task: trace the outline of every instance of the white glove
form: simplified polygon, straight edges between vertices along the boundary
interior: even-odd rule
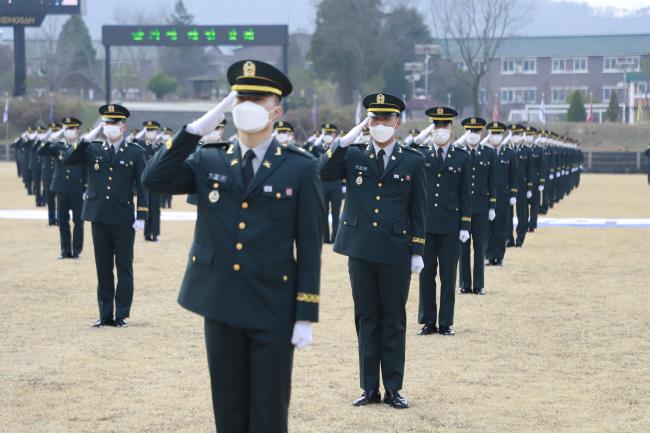
[[[459,239],[460,241],[464,243],[470,238],[470,234],[469,231],[465,230],[460,230]]]
[[[141,219],[137,219],[133,224],[133,229],[135,229],[137,231],[143,230],[144,229],[145,221]]]
[[[144,136],[146,132],[146,128],[144,128],[136,134],[134,138],[139,140],[140,139]]]
[[[550,174],[549,177],[550,180],[553,180],[554,179],[554,175],[552,174]]]
[[[95,140],[101,131],[103,126],[102,122],[100,122],[95,128],[83,136],[81,138],[87,141],[91,141]]]
[[[423,259],[422,256],[418,255],[413,255],[411,258],[411,272],[417,275],[419,275],[422,270],[424,267]]]
[[[424,144],[425,141],[429,136],[432,130],[434,129],[435,125],[434,123],[431,123],[428,127],[421,131],[419,135],[413,140],[417,144]]]
[[[489,221],[493,221],[495,219],[496,215],[495,209],[489,209],[488,216]]]
[[[216,128],[216,127],[224,118],[227,111],[231,110],[235,102],[237,96],[237,92],[233,90],[215,107],[209,111],[200,118],[188,124],[186,130],[190,133],[201,136],[205,136]]]
[[[55,142],[59,141],[64,132],[64,128],[59,131],[51,134],[49,141],[51,142]]]
[[[305,321],[296,321],[294,325],[292,338],[291,343],[299,349],[302,349],[312,344],[313,342],[312,327],[311,322]]]
[[[528,199],[532,198],[532,191],[528,190],[526,194],[526,196]]]
[[[538,188],[539,191],[542,192],[544,191],[544,185],[539,185]]]
[[[510,197],[510,205],[512,206],[516,205],[517,202],[516,197],[512,197],[511,199]]]
[[[561,173],[559,172],[558,173],[557,171],[556,176],[558,179],[561,175]]]
[[[346,186],[342,186],[342,193],[344,193],[345,195],[346,191]]]
[[[344,148],[347,147],[355,141],[357,137],[362,131],[362,130],[368,123],[370,119],[370,116],[368,116],[360,123],[351,129],[345,136],[341,138],[339,142],[339,146]]]

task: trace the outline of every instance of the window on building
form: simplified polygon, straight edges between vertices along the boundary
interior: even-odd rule
[[[552,72],[555,73],[565,72],[566,68],[566,63],[565,59],[564,59],[557,58],[552,60]]]
[[[503,75],[518,74],[533,74],[537,73],[536,66],[536,59],[501,59],[501,72]]]
[[[515,61],[512,59],[505,59],[503,60],[502,61],[502,74],[514,74],[515,72]]]
[[[563,104],[567,103],[569,96],[577,90],[579,90],[585,98],[588,92],[588,87],[584,86],[579,87],[555,87],[551,88],[551,103],[556,104]]]
[[[535,103],[537,98],[537,88],[501,88],[501,104],[522,104]]]
[[[602,91],[602,98],[603,102],[609,102],[610,99],[612,94],[617,91],[617,87],[615,86],[603,86]]]
[[[588,72],[588,65],[587,58],[577,58],[573,59],[573,72],[578,73],[584,73]]]
[[[620,57],[604,57],[604,61],[603,72],[623,72],[627,71],[640,72],[640,56],[622,56]]]

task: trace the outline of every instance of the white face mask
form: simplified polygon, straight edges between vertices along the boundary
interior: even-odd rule
[[[520,135],[513,135],[511,139],[512,139],[513,144],[517,145],[517,146],[521,144],[523,140],[523,137]]]
[[[390,140],[394,137],[395,133],[395,129],[394,127],[382,125],[378,125],[374,126],[369,126],[370,134],[375,141],[380,143],[384,143]]]
[[[248,133],[253,133],[261,131],[269,124],[270,120],[269,111],[259,104],[249,101],[245,101],[235,106],[232,111],[234,124],[238,130]]]
[[[498,146],[503,140],[503,135],[501,134],[491,134],[489,139],[491,144],[494,146]]]
[[[328,134],[323,137],[323,141],[327,144],[331,144],[334,140],[334,137],[331,135]]]
[[[106,137],[111,141],[118,141],[122,136],[122,128],[118,125],[108,124],[103,126],[103,132]]]
[[[285,133],[277,133],[276,135],[276,139],[282,144],[284,144],[288,142],[289,140],[289,134]]]
[[[435,144],[438,145],[444,145],[450,140],[451,136],[451,132],[449,129],[443,128],[435,128],[433,134],[433,139]]]
[[[534,136],[532,135],[527,135],[526,134],[525,139],[526,144],[530,145],[533,144],[534,140]]]
[[[71,141],[75,141],[77,138],[77,131],[73,129],[66,129],[64,132],[64,136],[67,140]]]
[[[480,142],[481,138],[480,133],[471,132],[467,135],[466,139],[467,143],[471,145],[471,146],[475,146]]]
[[[158,132],[155,130],[149,130],[151,131],[146,131],[145,134],[147,141],[154,141],[156,137]]]

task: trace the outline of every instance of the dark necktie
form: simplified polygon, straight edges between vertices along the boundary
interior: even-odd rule
[[[111,161],[114,160],[116,154],[115,151],[115,146],[114,148],[113,144],[109,143],[109,152],[111,160]]]
[[[380,175],[382,172],[383,174],[384,168],[385,170],[384,159],[385,152],[382,148],[377,154],[377,162]]]
[[[473,164],[476,160],[476,151],[477,150],[473,149],[471,151],[471,161]]]
[[[256,156],[252,150],[247,150],[243,158],[242,170],[245,188],[248,188],[252,179],[254,175],[253,165],[252,164],[252,159]]]
[[[442,147],[438,147],[437,152],[437,156],[440,166],[442,166],[444,162],[444,156],[443,149]]]

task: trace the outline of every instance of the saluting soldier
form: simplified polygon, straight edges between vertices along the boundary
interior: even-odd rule
[[[541,200],[541,195],[545,188],[546,166],[543,147],[537,141],[537,129],[531,126],[526,126],[524,130],[524,144],[531,149],[530,160],[532,174],[531,185],[532,196],[529,202],[529,215],[528,232],[534,232],[537,228],[537,223]]]
[[[64,166],[64,156],[68,150],[76,145],[79,140],[79,133],[82,122],[78,119],[71,117],[67,117],[61,120],[64,140],[51,140],[39,151],[43,154],[53,158],[56,162],[53,178],[49,189],[56,194],[57,212],[57,219],[59,228],[61,253],[59,259],[78,259],[83,249],[84,225],[82,217],[83,195],[87,181],[86,165]],[[72,234],[69,223],[71,211],[74,227]]]
[[[44,188],[42,174],[42,158],[37,154],[41,144],[48,137],[48,130],[42,126],[38,126],[36,133],[36,139],[32,142],[30,150],[31,156],[32,184],[32,188],[35,198],[36,207],[44,207],[46,204],[44,196]]]
[[[41,158],[41,168],[43,183],[43,192],[44,200],[47,206],[48,212],[48,225],[52,226],[57,225],[57,212],[56,193],[50,189],[53,179],[56,163],[54,156],[41,154],[41,151],[45,145],[49,144],[54,140],[58,141],[59,138],[62,133],[62,128],[60,124],[54,122],[49,125],[51,135],[45,140],[41,142],[37,153]]]
[[[340,228],[334,244],[334,251],[347,256],[354,304],[359,353],[360,383],[363,393],[352,405],[359,406],[382,402],[379,387],[380,368],[385,392],[384,403],[396,408],[408,408],[408,400],[401,395],[404,374],[406,318],[405,307],[408,295],[411,272],[419,273],[423,266],[422,256],[425,239],[425,222],[426,182],[424,168],[424,159],[420,153],[396,142],[396,132],[400,125],[400,114],[405,108],[404,101],[385,92],[366,96],[362,102],[370,116],[333,143],[330,149],[321,157],[321,177],[325,182],[345,179],[347,184],[346,203]],[[369,145],[354,143],[360,132],[367,124],[373,142]]]
[[[324,243],[329,244],[334,244],[338,230],[342,203],[344,196],[343,190],[344,186],[343,181],[339,179],[334,181],[323,181],[323,188],[326,218],[325,222]],[[314,145],[313,154],[318,158],[328,150],[338,135],[338,130],[336,125],[330,123],[326,123],[321,126],[321,145]],[[330,232],[329,215],[331,215],[331,230]]]
[[[517,202],[517,160],[515,152],[505,144],[503,135],[506,130],[506,125],[500,122],[490,122],[487,127],[489,135],[487,139],[490,145],[495,149],[496,153],[495,185],[497,202],[495,219],[490,222],[488,235],[487,264],[501,266],[505,255],[508,232],[508,221],[511,209]]]
[[[161,196],[151,191],[147,190],[147,196],[148,210],[144,228],[144,237],[145,241],[157,242],[159,239],[161,223]],[[144,135],[144,140],[140,139],[136,142],[144,149],[145,161],[151,159],[160,146],[156,139],[160,133],[161,126],[159,122],[152,120],[148,120],[143,123]]]
[[[36,139],[36,128],[28,127],[26,137],[22,144],[22,152],[23,160],[21,166],[21,171],[24,184],[28,195],[34,195],[33,186],[32,154],[31,148],[37,144]]]
[[[644,152],[644,154],[646,158],[646,162],[647,166],[646,165],[647,175],[647,181],[649,185],[650,183],[650,144],[649,144],[647,149]]]
[[[425,150],[427,182],[427,205],[426,242],[424,252],[424,268],[420,275],[420,293],[418,322],[423,325],[419,335],[439,334],[450,336],[455,334],[453,327],[456,279],[461,242],[466,243],[470,236],[469,231],[471,224],[471,201],[470,197],[471,167],[469,153],[452,144],[452,121],[459,114],[450,107],[432,107],[424,113],[432,120],[434,146]],[[436,275],[440,277],[440,300],[439,309],[436,300]]]
[[[27,135],[28,133],[27,130],[24,132],[10,144],[10,147],[14,149],[14,157],[16,165],[18,178],[22,176],[21,167],[22,167],[23,153],[22,148],[23,144],[27,139]]]
[[[168,127],[162,128],[160,138],[159,136],[158,148],[168,142],[173,136],[173,130]],[[161,198],[160,203],[160,207],[168,209],[172,207],[172,194],[164,194],[159,197]]]
[[[461,244],[460,269],[460,293],[466,294],[471,293],[485,295],[484,268],[485,254],[489,223],[496,218],[496,178],[495,174],[496,156],[495,150],[487,145],[481,144],[483,137],[483,130],[486,125],[486,121],[479,117],[472,117],[463,120],[461,123],[468,133],[464,138],[465,150],[470,153],[471,176],[470,192],[471,200],[471,217],[470,240]],[[470,243],[473,248],[473,267],[471,259]]]
[[[153,191],[172,194],[195,193],[198,201],[195,235],[179,297],[182,306],[203,316],[217,432],[286,433],[294,346],[302,348],[312,343],[311,323],[318,320],[323,205],[316,158],[294,145],[282,146],[273,136],[273,122],[283,114],[281,99],[291,94],[292,86],[288,78],[273,66],[260,61],[246,60],[234,63],[226,74],[233,90],[227,98],[206,114],[183,129],[148,164],[144,177],[145,185]],[[233,119],[239,138],[232,143],[211,143],[195,148],[201,137],[213,130],[234,103]]]
[[[286,146],[290,144],[295,144],[294,139],[294,129],[292,125],[288,122],[283,121],[275,122],[274,127],[275,137],[281,145]]]
[[[519,124],[512,124],[509,128],[512,135],[511,139],[514,146],[514,151],[517,157],[517,190],[516,211],[518,222],[516,230],[515,247],[522,247],[528,230],[528,200],[532,199],[533,175],[533,170],[531,158],[532,151],[530,147],[523,145],[524,139],[524,126]],[[510,230],[511,236],[514,235]]]
[[[128,327],[127,319],[130,315],[134,291],[133,278],[133,258],[135,230],[142,230],[148,209],[146,195],[140,179],[145,165],[144,150],[137,144],[125,141],[126,121],[130,114],[125,107],[115,104],[109,104],[98,108],[103,122],[75,146],[69,148],[64,158],[64,165],[85,165],[88,177],[88,185],[82,213],[84,220],[91,222],[93,242],[98,283],[97,292],[99,311],[99,319],[92,325],[96,327],[107,326]],[[93,141],[101,129],[107,140]],[[134,204],[133,196],[134,186],[137,193],[137,208]],[[115,285],[113,272],[114,264],[117,270],[117,285]]]

